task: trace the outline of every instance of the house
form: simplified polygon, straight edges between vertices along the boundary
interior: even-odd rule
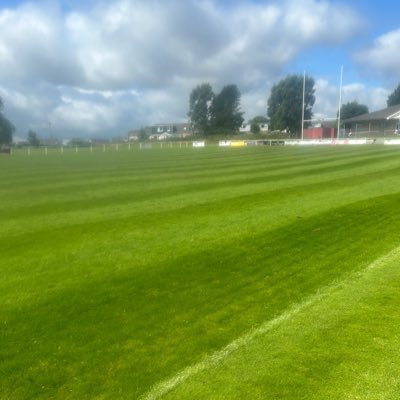
[[[173,134],[166,132],[164,132],[159,135],[158,134],[157,140],[166,140],[170,139],[174,137]]]
[[[53,138],[43,138],[45,139],[40,139],[40,144],[41,146],[50,147],[55,147],[60,145],[61,143],[59,139]]]
[[[144,132],[149,139],[162,140],[173,138],[183,138],[193,135],[189,123],[166,123],[164,124],[157,124],[145,127],[140,130],[133,130],[128,133],[128,140],[138,140],[139,138],[140,131],[144,131]]]
[[[152,126],[152,134],[160,134],[158,135],[164,134],[164,133],[176,138],[184,138],[189,136],[192,134],[189,123],[169,123],[167,124],[157,124]]]
[[[251,123],[246,123],[248,124],[244,124],[239,128],[239,132],[244,133],[250,133],[251,131]],[[269,131],[269,128],[268,123],[259,123],[260,132],[264,132],[264,133]]]
[[[358,136],[369,137],[390,136],[400,134],[400,104],[394,106],[388,107],[384,109],[369,113],[347,119],[343,121],[345,123],[346,133],[350,136],[360,137]]]
[[[12,142],[14,146],[19,147],[28,146],[28,140],[26,138],[14,137]]]

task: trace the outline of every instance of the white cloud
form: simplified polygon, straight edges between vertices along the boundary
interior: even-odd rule
[[[79,100],[69,97],[62,96],[61,103],[57,106],[52,114],[50,122],[56,127],[62,126],[64,130],[79,130],[83,127],[85,127],[85,132],[90,133],[103,132],[114,127],[118,119],[118,111],[114,107],[104,104],[87,100]]]
[[[258,89],[253,91],[249,91],[244,93],[241,98],[241,108],[246,111],[246,120],[250,120],[256,116],[262,115],[266,115],[267,107],[267,89],[262,87]]]
[[[357,83],[349,84],[343,87],[343,96],[344,102],[357,101],[362,104],[366,104],[370,111],[375,111],[386,107],[386,103],[389,93],[388,89],[381,87],[376,87],[368,88],[365,84]]]
[[[27,3],[13,9],[0,10],[0,73],[7,83],[3,88],[5,103],[10,102],[12,115],[20,122],[15,123],[21,128],[42,119],[51,120],[55,129],[80,133],[115,130],[161,121],[183,120],[186,116],[190,90],[199,83],[209,81],[217,91],[225,84],[236,83],[242,92],[242,109],[247,112],[246,118],[265,112],[268,88],[282,76],[285,66],[305,49],[314,45],[339,44],[353,36],[360,27],[359,18],[350,7],[327,1],[309,0],[292,0],[268,2],[235,2],[222,4],[216,0],[119,0],[110,2],[98,0],[85,7],[64,12],[58,3],[47,2]]]
[[[388,90],[382,87],[368,87],[364,84],[360,83],[351,83],[353,84],[343,85],[342,90],[342,104],[349,102],[356,101],[361,104],[364,104],[368,107],[369,111],[375,111],[386,107],[386,101],[389,94]],[[315,118],[335,118],[339,105],[339,86],[330,84],[327,80],[322,79],[318,79],[315,84],[316,94],[316,101],[313,110]]]
[[[380,36],[374,41],[370,48],[364,50],[356,54],[356,60],[372,72],[379,75],[387,76],[389,81],[391,77],[399,80],[400,60],[400,29],[397,29]]]
[[[308,43],[317,42],[326,44],[331,43],[338,43],[349,38],[359,29],[362,24],[360,17],[349,7],[340,3],[334,5],[330,2],[324,1],[317,2],[313,0],[304,0],[300,1],[290,1],[286,2],[286,7],[283,19],[284,31],[288,33],[292,38],[295,43],[301,41]]]

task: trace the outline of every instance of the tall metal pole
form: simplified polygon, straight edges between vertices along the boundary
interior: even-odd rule
[[[301,139],[304,140],[304,118],[305,100],[305,82],[306,74],[304,70],[303,85],[302,102],[302,120],[301,135]]]
[[[339,100],[338,116],[337,135],[337,139],[341,138],[340,137],[340,126],[341,116],[342,90],[343,72],[343,65],[341,66],[340,81]]]

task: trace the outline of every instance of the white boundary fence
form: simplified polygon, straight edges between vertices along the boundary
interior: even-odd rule
[[[162,143],[156,142],[130,143],[117,143],[101,144],[85,146],[50,146],[10,148],[9,154],[24,154],[29,156],[37,154],[41,154],[47,156],[51,154],[77,153],[122,152],[126,152],[149,149],[188,148],[202,148],[216,145],[215,143],[209,143],[200,141],[188,141],[166,142]],[[372,144],[395,145],[400,146],[400,138],[377,139],[363,138],[348,138],[344,139],[307,139],[303,140],[299,139],[273,139],[251,140],[221,140],[216,144],[221,148],[238,148],[258,146],[326,146],[359,145],[368,145]]]
[[[374,139],[361,138],[359,139],[320,139],[298,140],[285,140],[285,145],[291,145],[297,146],[295,145],[304,146],[311,145],[315,146],[322,145],[363,145],[376,143]]]
[[[400,145],[400,139],[386,139],[388,140],[384,140],[384,145]]]

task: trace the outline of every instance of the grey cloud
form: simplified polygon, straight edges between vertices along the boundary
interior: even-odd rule
[[[303,49],[315,44],[339,43],[351,37],[361,27],[350,7],[313,0],[289,0],[281,2],[247,2],[221,3],[215,0],[119,0],[114,2],[96,1],[79,8],[72,2],[66,12],[60,4],[51,6],[47,3],[32,3],[10,10],[0,10],[0,74],[8,79],[2,93],[13,116],[18,116],[16,126],[22,127],[48,120],[61,132],[106,133],[144,124],[186,118],[189,91],[198,83],[210,81],[217,91],[225,84],[235,82],[242,92],[242,107],[249,117],[265,111],[267,92],[272,83],[281,76],[284,69]]]
[[[20,6],[17,10],[6,10],[0,11],[0,73],[4,78],[19,80],[41,80],[45,82],[71,84],[78,82],[81,77],[81,71],[74,59],[73,49],[64,37],[62,29],[63,23],[62,17],[55,8],[43,10],[31,4]]]

